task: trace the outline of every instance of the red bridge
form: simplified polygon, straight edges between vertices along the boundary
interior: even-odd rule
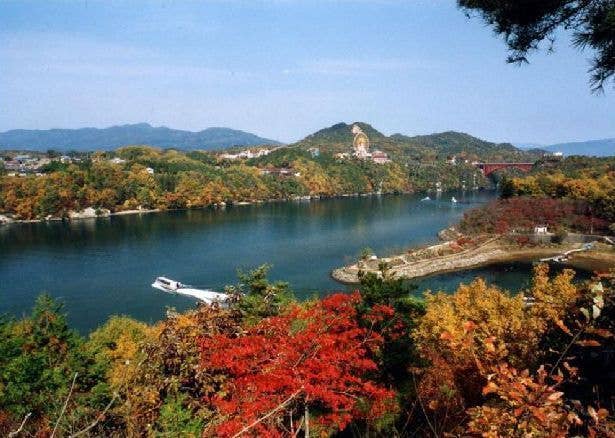
[[[511,168],[515,168],[520,170],[524,172],[529,172],[533,167],[535,163],[474,163],[476,167],[480,168],[485,176],[487,176],[494,172],[502,169]]]

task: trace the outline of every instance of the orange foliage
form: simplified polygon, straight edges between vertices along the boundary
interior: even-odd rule
[[[239,337],[223,335],[204,338],[201,343],[202,367],[205,373],[219,372],[228,377],[221,390],[211,400],[225,418],[215,431],[218,436],[233,436],[243,430],[252,436],[277,436],[288,435],[292,429],[297,428],[306,408],[319,412],[311,421],[324,431],[342,430],[355,418],[373,419],[383,415],[391,406],[394,393],[366,378],[366,374],[376,370],[376,365],[369,357],[370,350],[378,349],[382,343],[382,338],[358,325],[356,307],[361,297],[355,293],[351,295],[337,294],[304,306],[293,305],[285,314],[264,319]]]
[[[421,378],[417,386],[417,395],[423,407],[433,433],[453,432],[461,434],[466,417],[465,408],[475,406],[467,411],[471,418],[467,431],[487,437],[506,436],[565,436],[570,428],[582,422],[577,415],[563,405],[562,394],[557,388],[564,378],[560,373],[550,376],[539,365],[546,356],[540,345],[548,331],[557,330],[572,337],[572,333],[562,320],[574,313],[575,306],[582,296],[582,289],[572,284],[573,272],[567,270],[550,279],[547,265],[536,266],[533,285],[528,292],[535,298],[535,305],[526,306],[521,296],[512,296],[494,287],[487,286],[483,280],[476,280],[468,285],[461,285],[454,295],[439,294],[426,296],[427,310],[414,334],[419,350],[431,365],[416,372]],[[583,339],[575,343],[582,346],[597,341]],[[580,328],[590,334],[596,332],[586,325]],[[539,368],[533,376],[527,369]],[[574,375],[575,369],[566,365]]]

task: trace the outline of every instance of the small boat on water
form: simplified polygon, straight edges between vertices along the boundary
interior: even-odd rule
[[[541,257],[540,262],[550,262],[563,263],[567,261],[568,261],[568,257],[564,254],[560,254],[562,255],[557,255],[552,257],[542,258]]]
[[[456,198],[454,196],[451,198],[451,202],[453,203],[457,203],[458,202]]]
[[[429,201],[432,199],[428,196],[427,196],[423,198],[422,197],[421,201]]]
[[[152,284],[152,287],[168,293],[174,293],[193,297],[208,304],[211,304],[215,302],[221,303],[225,303],[229,297],[227,294],[222,293],[206,289],[198,289],[188,285],[185,285],[180,282],[164,277],[157,277]]]

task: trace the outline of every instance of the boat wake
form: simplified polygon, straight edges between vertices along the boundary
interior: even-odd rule
[[[220,303],[225,303],[228,299],[230,295],[206,289],[198,289],[188,285],[185,285],[177,281],[169,279],[165,277],[157,277],[152,285],[153,288],[160,290],[164,292],[183,295],[190,296],[208,304],[211,304],[215,302]]]

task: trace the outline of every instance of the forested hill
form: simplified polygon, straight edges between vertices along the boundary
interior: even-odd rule
[[[391,138],[404,142],[416,145],[418,147],[424,147],[444,153],[453,154],[458,154],[464,152],[480,155],[493,153],[497,151],[506,154],[516,154],[523,151],[508,143],[494,143],[483,140],[465,133],[450,131],[446,132],[415,136],[406,136],[402,134],[393,134]]]
[[[545,152],[540,150],[525,151],[507,143],[494,143],[482,140],[467,134],[453,131],[417,136],[409,136],[398,134],[386,136],[367,123],[357,122],[349,124],[340,123],[318,131],[295,144],[303,148],[318,147],[325,152],[349,152],[351,148],[353,137],[351,129],[355,123],[368,135],[373,148],[381,149],[395,157],[403,157],[420,160],[441,158],[454,155],[472,160],[505,161],[533,161],[539,158]]]
[[[80,151],[111,150],[123,146],[133,144],[146,144],[166,148],[172,147],[184,150],[208,150],[219,149],[234,146],[247,146],[267,144],[280,144],[276,141],[260,137],[254,134],[234,129],[214,127],[197,132],[178,130],[165,127],[154,127],[146,123],[115,126],[101,129],[95,128],[38,130],[12,130],[0,133],[0,150],[15,149],[38,151],[46,151],[50,149],[65,151],[71,150]]]
[[[341,122],[327,128],[322,129],[308,136],[303,140],[298,143],[303,144],[319,144],[323,145],[328,144],[352,144],[353,138],[354,136],[351,131],[353,125],[358,125],[368,136],[372,140],[381,140],[387,137],[367,123],[359,122],[348,124]]]

